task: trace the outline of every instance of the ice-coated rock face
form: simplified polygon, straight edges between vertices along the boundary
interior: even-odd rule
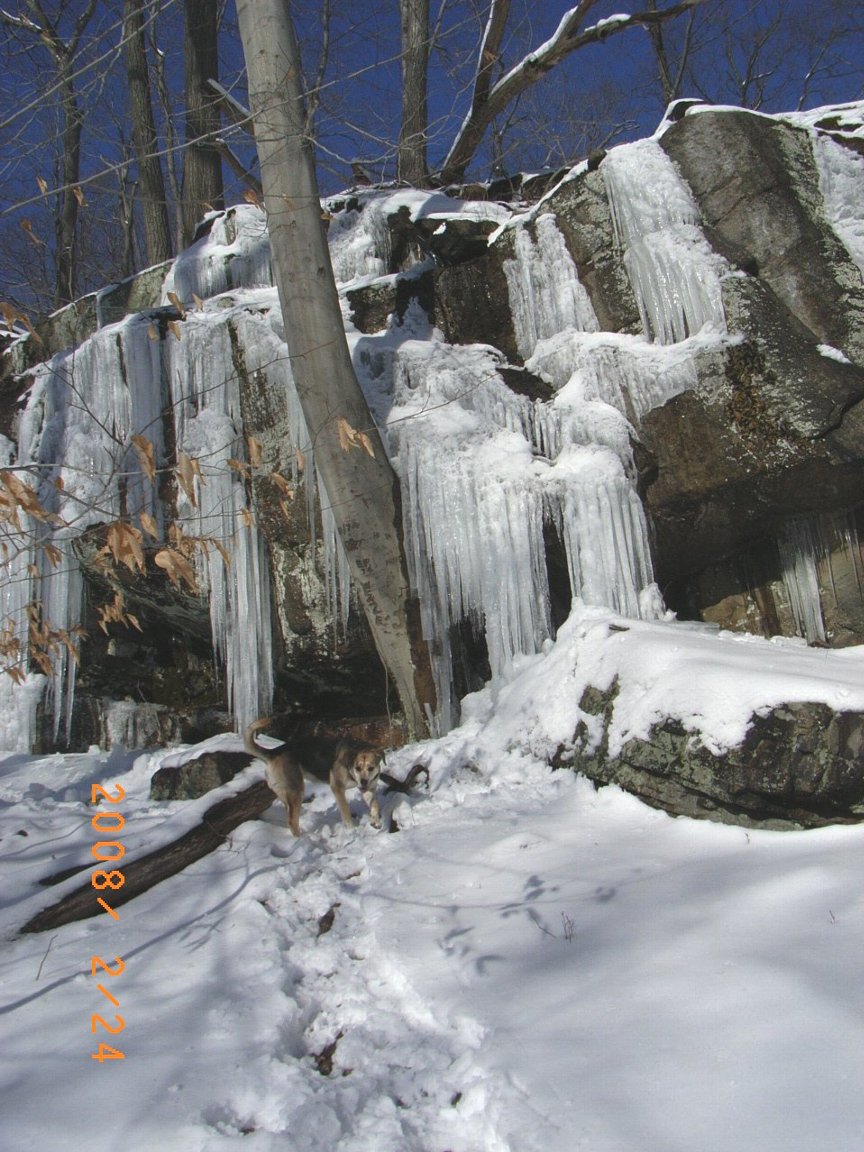
[[[636,618],[677,612],[763,633],[787,632],[820,644],[864,642],[858,524],[864,469],[861,400],[864,395],[864,160],[814,124],[696,106],[655,138],[616,147],[590,171],[581,165],[548,188],[534,206],[465,201],[406,189],[365,189],[330,204],[330,238],[353,362],[400,481],[408,565],[435,662],[443,728],[459,719],[459,691],[482,675],[505,678],[519,657],[542,649],[573,598]],[[211,219],[208,230],[146,293],[123,289],[143,310],[110,324],[105,299],[79,311],[89,337],[34,366],[16,349],[29,383],[21,405],[5,422],[5,459],[38,479],[40,499],[64,523],[38,524],[64,560],[5,523],[4,609],[26,643],[26,604],[39,597],[54,628],[69,632],[82,623],[96,637],[94,607],[118,588],[143,607],[146,635],[88,641],[81,670],[62,645],[49,680],[32,663],[23,684],[0,686],[0,741],[35,743],[41,699],[49,717],[42,743],[74,742],[75,693],[107,692],[91,668],[127,652],[115,691],[187,715],[204,704],[228,710],[237,724],[301,697],[345,714],[385,709],[387,682],[355,604],[292,380],[270,269],[265,219],[243,205]],[[107,524],[121,519],[146,529],[147,571],[107,578],[90,563]],[[197,590],[171,589],[152,558],[189,540]],[[99,704],[103,732],[125,731],[116,707]],[[50,326],[63,344],[72,330],[66,314]],[[151,447],[156,471],[142,467],[142,437]],[[203,674],[207,663],[220,669],[221,690]]]

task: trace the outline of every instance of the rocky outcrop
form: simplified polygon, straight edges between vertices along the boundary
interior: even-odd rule
[[[151,779],[150,799],[160,801],[195,799],[228,782],[252,763],[252,759],[246,753],[221,750],[215,750],[189,760],[178,766],[166,766],[158,769]]]
[[[584,722],[574,735],[573,748],[558,759],[558,766],[569,766],[601,784],[616,784],[646,801],[675,815],[714,819],[747,826],[777,828],[817,827],[829,824],[859,822],[864,818],[864,714],[834,712],[823,704],[791,703],[754,718],[742,744],[719,756],[711,752],[678,722],[670,720],[654,726],[648,739],[630,739],[615,756],[609,754],[607,734],[617,688],[615,683],[607,693],[588,688],[579,703],[582,711],[603,720],[602,736],[589,738]]]
[[[730,266],[720,285],[730,340],[724,346],[694,351],[697,384],[641,416],[630,408],[641,494],[651,523],[654,569],[668,604],[684,618],[711,620],[763,634],[798,634],[836,646],[862,642],[861,550],[856,530],[864,503],[864,282],[861,271],[826,220],[812,134],[793,125],[749,112],[687,108],[659,140],[685,179],[702,215],[702,233]],[[614,228],[600,164],[573,173],[545,194],[541,206],[520,225],[534,236],[538,212],[553,214],[603,331],[628,334],[641,332],[639,312]],[[471,249],[436,273],[435,319],[452,343],[492,343],[511,365],[520,363],[504,268],[514,257],[514,229],[505,229],[484,254],[472,258]],[[782,575],[790,566],[789,540],[806,536],[818,545],[808,558],[820,588],[823,625],[811,636],[792,609]]]
[[[663,135],[660,143],[675,162],[696,197],[712,245],[757,277],[818,342],[839,348],[860,364],[864,355],[864,293],[860,273],[849,254],[822,216],[822,201],[809,132],[747,112],[703,109],[683,118]]]
[[[652,146],[682,176],[701,218],[690,237],[726,261],[718,275],[726,332],[687,343],[689,381],[649,405],[624,385],[614,428],[631,427],[633,454],[621,467],[638,487],[650,529],[653,570],[667,603],[680,616],[767,635],[798,635],[824,645],[864,644],[864,553],[859,540],[864,506],[864,286],[861,270],[827,220],[812,132],[767,116],[681,106],[678,118]],[[390,688],[359,610],[337,622],[333,556],[322,546],[321,512],[296,420],[289,409],[290,375],[268,293],[265,222],[246,205],[211,222],[221,238],[199,266],[195,252],[182,256],[168,278],[160,268],[65,310],[41,329],[43,345],[18,344],[4,390],[3,432],[15,432],[27,368],[134,309],[144,312],[154,338],[136,362],[151,358],[163,401],[176,374],[211,374],[183,418],[192,423],[203,410],[229,427],[243,514],[254,524],[269,566],[276,710],[294,708],[328,720],[384,714]],[[607,160],[600,155],[566,173],[474,191],[481,204],[459,205],[448,216],[443,192],[425,214],[405,190],[358,191],[330,204],[333,233],[360,235],[359,257],[348,243],[343,301],[358,367],[365,370],[385,422],[397,343],[423,328],[401,323],[424,312],[448,345],[485,345],[484,369],[522,399],[543,406],[571,381],[554,375],[555,300],[529,341],[513,282],[552,238],[551,258],[571,267],[593,310],[591,336],[620,338],[613,355],[654,348],[610,203]],[[217,673],[207,596],[168,584],[145,546],[145,567],[107,574],[96,558],[105,543],[97,526],[74,545],[92,592],[72,740],[77,747],[105,737],[116,701],[134,701],[154,738],[195,730],[204,715],[228,716],[231,695]],[[716,759],[668,724],[615,759],[583,748],[579,765],[598,779],[612,779],[673,810],[802,823],[857,818],[861,800],[854,783],[858,720],[798,706],[755,720],[746,746]],[[570,609],[572,570],[553,516],[547,516],[545,564],[553,625]],[[143,635],[101,631],[95,605],[118,592],[143,625]],[[194,296],[205,294],[212,329],[221,341],[217,372],[210,349],[193,352]],[[474,687],[485,656],[471,604],[465,628],[477,650],[461,660],[459,687]],[[179,435],[160,401],[165,462],[170,473]],[[217,411],[212,397],[227,381],[236,386],[237,404]],[[180,497],[166,480],[159,495],[168,523]],[[501,421],[509,429],[542,420],[513,407]],[[801,604],[800,566],[817,592],[817,609]],[[560,280],[527,284],[521,304],[526,307]],[[540,471],[552,462],[540,441],[529,445]],[[450,651],[464,653],[470,646],[454,635]],[[189,317],[176,309],[177,295],[188,297]],[[613,402],[589,396],[595,413]]]

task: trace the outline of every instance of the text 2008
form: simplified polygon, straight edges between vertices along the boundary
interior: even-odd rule
[[[92,887],[99,892],[118,891],[125,884],[125,874],[118,869],[104,866],[94,870],[91,876]],[[97,835],[118,834],[125,825],[125,817],[117,810],[98,811],[91,819],[91,824]],[[117,839],[99,839],[91,848],[92,855],[102,865],[115,864],[125,855],[125,846]],[[104,971],[110,979],[119,976],[125,968],[124,960],[117,956],[111,963],[94,954],[91,959],[91,976],[101,976]],[[91,786],[91,803],[98,804],[103,801],[109,804],[118,804],[125,798],[125,790],[119,785],[113,785],[114,795],[97,783]],[[99,1014],[91,1015],[91,1033],[95,1034],[100,1027],[114,1036],[125,1028],[125,1019],[115,1011],[112,1023]],[[101,1063],[106,1060],[125,1059],[125,1053],[101,1041],[98,1051],[91,1053],[91,1058]],[[119,1007],[119,1000],[102,982],[96,987],[115,1009]],[[109,903],[105,896],[99,895],[96,902],[115,920],[119,920],[119,914]]]

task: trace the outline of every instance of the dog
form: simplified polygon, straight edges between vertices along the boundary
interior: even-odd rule
[[[285,806],[288,826],[295,838],[301,834],[299,820],[304,791],[304,777],[329,783],[346,828],[354,826],[345,791],[352,787],[358,788],[370,811],[370,822],[375,829],[381,827],[381,816],[376,791],[381,771],[382,752],[368,744],[349,739],[335,741],[315,738],[293,739],[273,749],[262,747],[255,738],[255,734],[270,727],[270,718],[259,718],[245,729],[244,746],[246,753],[265,762],[268,785]]]

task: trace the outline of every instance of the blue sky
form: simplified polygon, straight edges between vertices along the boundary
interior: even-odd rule
[[[696,11],[689,68],[679,93],[722,103],[743,103],[773,112],[830,103],[864,98],[864,8],[841,0],[706,0]],[[652,133],[665,109],[649,36],[643,29],[631,29],[573,54],[509,109],[501,140],[504,167],[510,172],[573,164],[595,148]],[[398,0],[349,0],[334,5],[316,126],[322,192],[333,193],[351,184],[351,161],[362,160],[373,180],[392,179],[400,109]],[[18,299],[34,269],[45,262],[50,283],[51,201],[39,200],[40,181],[56,187],[56,111],[44,94],[52,72],[46,53],[28,47],[0,24],[3,65],[0,74],[0,298]],[[115,277],[123,238],[117,226],[122,193],[131,191],[136,173],[117,171],[119,135],[129,136],[122,62],[118,55],[120,5],[101,4],[85,38],[78,84],[84,111],[83,174],[88,205],[81,224],[91,252],[87,288]],[[485,0],[447,0],[431,61],[429,161],[433,168],[441,162],[468,107],[477,48],[488,6]],[[502,66],[507,69],[553,34],[568,4],[513,0]],[[182,0],[163,0],[156,28],[171,97],[177,162],[182,166]],[[322,3],[292,0],[292,9],[303,43],[307,76],[313,84],[319,75]],[[233,3],[227,4],[223,31],[221,80],[245,102],[242,56]],[[599,0],[586,22],[652,5],[650,1]],[[664,41],[674,68],[687,28],[686,17],[664,26]],[[484,180],[492,173],[491,132],[487,134],[468,176]],[[251,162],[254,156],[249,138],[226,125],[225,137]],[[65,9],[69,22],[86,0],[44,0],[50,13]],[[228,201],[239,199],[244,188],[226,169]],[[22,220],[32,223],[33,233],[22,231]],[[442,8],[432,0],[433,20]],[[24,10],[21,0],[6,10]]]

